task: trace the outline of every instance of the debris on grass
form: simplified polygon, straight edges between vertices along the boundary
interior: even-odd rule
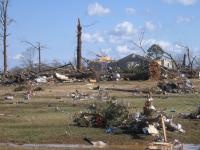
[[[19,86],[14,89],[15,92],[23,91],[27,90],[26,86],[22,85]]]
[[[84,138],[85,141],[97,148],[105,148],[107,145],[108,144],[102,141],[92,141],[88,138]]]
[[[34,80],[38,83],[47,83],[47,77],[45,76],[40,76]]]
[[[180,118],[189,119],[200,119],[200,103],[197,107],[196,111],[195,111],[191,113],[182,113],[178,116],[180,116]]]
[[[164,92],[162,93],[194,93],[195,91],[195,89],[191,81],[192,80],[188,80],[190,79],[183,77],[185,78],[178,78],[175,80],[164,80],[158,83],[158,87]]]
[[[106,106],[102,107],[103,106],[94,105],[96,104],[90,106],[90,111],[92,112],[83,112],[75,116],[74,121],[78,126],[83,127],[94,127],[105,128],[106,132],[107,133],[111,134],[116,133],[117,129],[122,131],[121,133],[125,133],[133,135],[135,134],[140,135],[142,134],[147,135],[153,135],[151,136],[159,135],[159,131],[162,127],[162,123],[161,121],[162,115],[167,128],[167,129],[171,131],[178,131],[182,133],[186,133],[185,132],[182,128],[181,124],[175,124],[172,119],[167,116],[162,112],[157,111],[153,104],[153,99],[151,95],[151,93],[150,93],[148,94],[147,95],[147,99],[145,103],[143,108],[143,112],[138,112],[134,114],[130,114],[130,113],[125,105],[120,104],[116,101],[110,101],[106,103]]]
[[[33,91],[43,91],[45,90],[41,87],[36,87],[36,89],[35,87]]]
[[[15,98],[12,96],[7,96],[6,95],[5,100],[13,100]]]

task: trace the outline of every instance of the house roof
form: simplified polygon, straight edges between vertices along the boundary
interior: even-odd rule
[[[143,56],[136,54],[132,53],[134,54],[131,54],[125,57],[120,59],[119,61],[118,59],[118,62],[129,61],[135,61],[140,60],[147,61],[147,59]]]

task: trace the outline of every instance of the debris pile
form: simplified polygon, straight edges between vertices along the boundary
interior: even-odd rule
[[[153,80],[160,80],[161,74],[161,70],[160,65],[155,61],[153,61],[149,63],[149,71],[150,79]]]
[[[73,92],[70,94],[72,99],[75,100],[85,100],[90,98],[90,95],[87,93],[81,93],[77,90],[74,91],[76,92]]]
[[[164,82],[160,82],[159,81],[158,86],[163,92],[164,93],[178,93],[178,85],[174,82],[166,81],[162,81]]]
[[[172,80],[164,80],[158,83],[158,87],[164,92],[162,93],[194,93],[195,91],[195,89],[192,83],[189,79],[185,78],[178,78],[180,79]]]
[[[189,119],[200,119],[200,103],[197,107],[196,111],[195,111],[191,113],[182,113],[180,114],[180,118]]]
[[[124,122],[126,122],[126,120],[128,117],[129,112],[125,106],[112,102],[108,102],[108,105],[104,108],[97,108],[96,105],[93,105],[89,108],[91,109],[91,113],[81,113],[77,116],[75,117],[74,121],[78,126],[85,127],[101,127],[105,128],[114,127],[121,127]]]
[[[83,127],[98,127],[100,128],[105,126],[105,121],[102,115],[97,113],[81,113],[81,114],[77,116],[74,120],[74,121],[78,126]]]
[[[151,135],[156,136],[154,135],[159,135],[159,131],[162,127],[162,119],[163,119],[166,126],[167,130],[172,131],[178,131],[182,133],[186,133],[185,132],[180,124],[175,124],[172,119],[168,117],[164,114],[156,110],[156,109],[153,104],[153,99],[150,94],[147,94],[147,99],[145,103],[143,108],[143,112],[138,112],[134,114],[130,114],[126,106],[125,106],[114,101],[107,102],[107,105],[103,108],[99,108],[95,105],[90,106],[90,113],[83,113],[83,112],[75,116],[74,122],[79,126],[84,127],[96,127],[105,128],[107,133],[115,133],[115,132],[120,130],[124,133],[131,134],[131,135],[138,134]]]
[[[99,90],[95,93],[80,92],[77,90],[73,91],[75,92],[70,93],[70,97],[74,100],[80,100],[78,101],[83,100],[93,100],[93,99],[97,100],[106,101],[110,99],[108,92],[104,90],[99,88],[100,87],[95,87],[95,90]]]

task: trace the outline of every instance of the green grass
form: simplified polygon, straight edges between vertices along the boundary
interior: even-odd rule
[[[49,90],[45,88],[45,91],[41,92],[39,96],[37,95],[32,99],[25,104],[16,104],[16,102],[22,99],[20,96],[21,93],[15,93],[17,98],[14,100],[14,104],[4,104],[4,100],[1,100],[0,105],[0,114],[5,114],[5,116],[0,116],[0,143],[5,143],[9,142],[16,143],[60,143],[79,144],[83,143],[86,144],[83,140],[84,137],[88,137],[96,140],[100,140],[105,141],[110,144],[117,144],[121,145],[126,144],[132,144],[136,142],[148,142],[151,138],[147,137],[140,139],[136,139],[130,135],[124,134],[114,135],[110,135],[105,133],[105,129],[89,128],[81,128],[73,125],[73,116],[77,113],[81,111],[88,111],[88,106],[93,103],[96,103],[98,105],[103,105],[107,104],[104,102],[92,100],[77,102],[72,101],[69,97],[65,97],[61,99],[65,102],[60,102],[59,99],[54,98],[58,95],[54,94],[54,97],[49,96],[53,93],[45,92]],[[193,112],[196,108],[197,104],[200,104],[200,99],[199,95],[170,95],[166,98],[163,96],[156,95],[154,98],[154,104],[157,109],[165,112],[169,115],[173,115],[176,123],[181,123],[186,132],[185,134],[180,133],[176,132],[168,132],[169,142],[176,138],[180,139],[184,143],[191,143],[198,144],[200,143],[200,139],[198,138],[200,134],[200,121],[198,120],[181,119],[177,118],[178,114],[184,112]],[[142,111],[145,100],[144,96],[133,96],[130,93],[114,92],[109,91],[109,95],[115,95],[120,103],[123,103],[129,107],[130,112]],[[62,85],[58,88],[62,89],[67,88]],[[1,93],[0,98],[4,93],[0,92]],[[59,106],[59,110],[55,109]],[[175,112],[171,112],[171,110],[175,110]],[[127,84],[131,86],[131,83]],[[104,84],[107,85],[108,83]]]

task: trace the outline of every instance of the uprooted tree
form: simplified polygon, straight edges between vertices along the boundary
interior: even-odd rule
[[[8,30],[8,26],[14,21],[8,17],[8,6],[10,1],[8,0],[0,0],[0,26],[1,30],[0,35],[2,39],[3,45],[2,43],[3,47],[4,63],[4,74],[6,74],[8,70],[7,57],[7,46],[8,48],[7,39],[8,35],[9,37]]]

